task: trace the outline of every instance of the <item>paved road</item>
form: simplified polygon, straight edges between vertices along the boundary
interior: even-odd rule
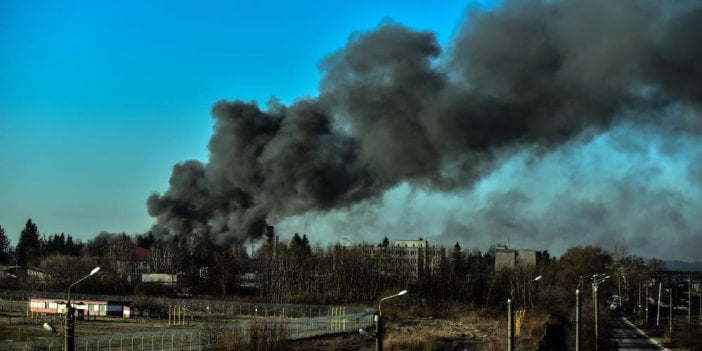
[[[625,350],[629,351],[642,350],[666,350],[665,348],[655,343],[645,334],[622,316],[615,316],[612,321],[613,326],[612,339],[610,345],[610,350]]]

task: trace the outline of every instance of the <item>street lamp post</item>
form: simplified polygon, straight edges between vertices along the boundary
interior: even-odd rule
[[[381,298],[378,304],[378,313],[376,316],[376,351],[383,351],[383,341],[384,331],[382,309],[382,302],[397,297],[405,295],[408,293],[408,290],[402,290],[396,294]]]
[[[600,284],[610,277],[603,273],[599,273],[601,274],[596,274],[592,276],[592,284],[594,307],[594,313],[595,335],[595,350],[597,350],[599,346],[599,326],[598,322],[599,314],[598,289],[599,284]]]
[[[580,351],[581,333],[581,293],[580,289],[576,289],[576,303],[575,316],[576,320],[575,321],[576,325],[575,334],[575,351]]]
[[[510,297],[507,301],[508,317],[508,351],[514,351],[514,322],[513,303],[514,299],[513,295],[515,291],[533,282],[540,280],[543,277],[540,275],[531,280],[518,286],[514,288],[510,291]]]
[[[649,322],[649,304],[650,306],[649,299],[649,287],[650,289],[649,283],[647,283],[645,293],[645,304],[646,302],[645,309],[645,325],[648,326]]]
[[[658,294],[657,308],[656,325],[657,327],[660,326],[660,321],[661,305],[662,285],[659,281]]]
[[[96,267],[91,270],[89,274],[80,279],[69,286],[67,294],[66,314],[65,335],[65,351],[74,351],[74,342],[75,322],[74,309],[71,304],[70,294],[72,287],[84,280],[92,276],[100,271],[100,267]]]
[[[669,332],[671,340],[672,340],[673,325],[673,312],[674,314],[673,305],[673,288],[672,285],[669,291]]]

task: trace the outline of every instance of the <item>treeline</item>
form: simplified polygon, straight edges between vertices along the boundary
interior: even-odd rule
[[[4,231],[0,226],[0,259],[3,264],[16,264],[24,268],[0,279],[0,287],[31,290],[62,291],[96,266],[103,267],[99,276],[85,281],[73,291],[97,294],[170,294],[185,289],[194,294],[222,297],[245,296],[268,302],[351,304],[374,305],[379,297],[407,288],[412,293],[403,300],[416,305],[431,306],[432,313],[448,309],[454,303],[503,313],[507,298],[513,299],[515,309],[530,309],[565,320],[573,318],[576,288],[582,292],[584,340],[593,340],[592,276],[596,274],[609,275],[599,288],[602,299],[615,294],[620,295],[626,310],[637,306],[640,289],[657,282],[657,275],[666,268],[659,259],[648,260],[629,254],[623,246],[617,245],[612,252],[596,246],[574,246],[557,258],[543,251],[536,265],[495,271],[493,255],[477,250],[464,250],[458,242],[449,249],[445,259],[415,275],[404,269],[382,268],[363,251],[369,243],[347,246],[336,243],[312,246],[306,235],[295,234],[288,240],[268,239],[251,254],[242,246],[223,247],[212,242],[208,237],[195,235],[157,239],[150,233],[134,235],[102,233],[84,243],[64,234],[40,236],[36,224],[28,220],[15,250],[11,247]],[[130,277],[130,264],[139,260],[137,247],[149,251],[147,264],[149,272],[173,274],[178,276],[178,286],[165,288],[143,283]],[[376,246],[388,246],[387,237]],[[586,350],[595,345],[585,345]]]
[[[437,305],[459,302],[479,307],[502,308],[510,295],[519,306],[541,307],[555,313],[567,314],[572,305],[575,288],[588,291],[593,273],[608,273],[612,278],[603,284],[603,291],[623,295],[633,301],[639,285],[648,283],[652,273],[663,268],[659,259],[645,263],[642,258],[630,255],[620,247],[612,253],[596,246],[579,246],[568,249],[558,260],[544,251],[536,266],[494,272],[494,256],[477,250],[464,250],[458,242],[449,249],[446,259],[414,276],[403,270],[391,271],[386,266],[383,270],[363,252],[363,246],[343,246],[339,243],[311,246],[307,236],[295,234],[288,240],[265,242],[251,255],[242,246],[224,247],[217,245],[205,236],[190,235],[159,240],[150,233],[134,235],[102,233],[84,243],[64,234],[40,236],[36,224],[28,220],[15,250],[11,248],[4,231],[0,226],[0,254],[4,264],[15,264],[38,271],[33,277],[25,271],[20,280],[5,276],[0,283],[3,287],[60,291],[97,265],[103,267],[99,279],[91,279],[77,288],[82,291],[100,294],[139,294],[168,292],[130,278],[129,263],[138,259],[134,255],[137,247],[149,250],[147,265],[149,272],[178,274],[178,285],[175,289],[188,288],[192,293],[223,296],[252,295],[261,300],[283,302],[371,303],[385,293],[409,288],[414,298],[423,303]],[[243,287],[240,278],[243,272],[254,278],[252,284]],[[537,282],[529,283],[537,275],[544,277]]]

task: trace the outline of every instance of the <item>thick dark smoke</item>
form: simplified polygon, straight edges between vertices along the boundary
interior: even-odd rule
[[[300,100],[289,106],[274,105],[263,111],[254,103],[220,101],[214,106],[215,130],[209,144],[210,162],[189,161],[175,166],[168,191],[148,198],[149,213],[157,219],[154,230],[162,235],[205,234],[222,243],[240,242],[261,234],[265,222],[311,212],[345,209],[363,200],[378,199],[389,189],[404,183],[425,189],[447,191],[466,189],[494,169],[504,155],[528,149],[539,155],[577,140],[587,140],[622,123],[651,125],[671,133],[697,133],[700,129],[699,109],[702,96],[702,5],[694,1],[593,0],[535,1],[508,1],[493,11],[471,11],[454,41],[443,54],[434,35],[387,22],[374,31],[351,36],[345,48],[322,61],[323,74],[318,98]],[[685,106],[693,111],[692,118],[668,117],[670,106]],[[525,199],[517,191],[498,201],[512,207]],[[597,221],[599,208],[580,204],[571,211],[586,211]],[[689,178],[699,183],[700,165],[689,168]],[[509,218],[509,211],[494,207],[488,215]]]

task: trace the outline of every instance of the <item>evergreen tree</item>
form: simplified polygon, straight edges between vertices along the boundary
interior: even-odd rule
[[[83,248],[83,244],[80,240],[74,241],[71,235],[67,235],[65,249],[65,254],[75,256],[80,256],[82,253]]]
[[[12,249],[8,238],[4,229],[0,225],[0,264],[8,264],[10,260],[11,254]]]
[[[294,249],[294,248],[298,248],[302,246],[303,244],[302,239],[299,235],[298,233],[295,233],[290,243],[290,247]]]
[[[149,230],[148,234],[138,235],[136,238],[136,246],[145,248],[147,249],[151,249],[151,248],[154,244],[156,240],[152,232],[150,231]]]
[[[453,251],[451,255],[451,261],[453,270],[455,274],[464,274],[465,261],[461,246],[457,241],[454,246]]]
[[[37,226],[29,218],[26,224],[20,235],[16,250],[17,256],[17,264],[25,267],[38,261],[41,251],[41,243]]]

